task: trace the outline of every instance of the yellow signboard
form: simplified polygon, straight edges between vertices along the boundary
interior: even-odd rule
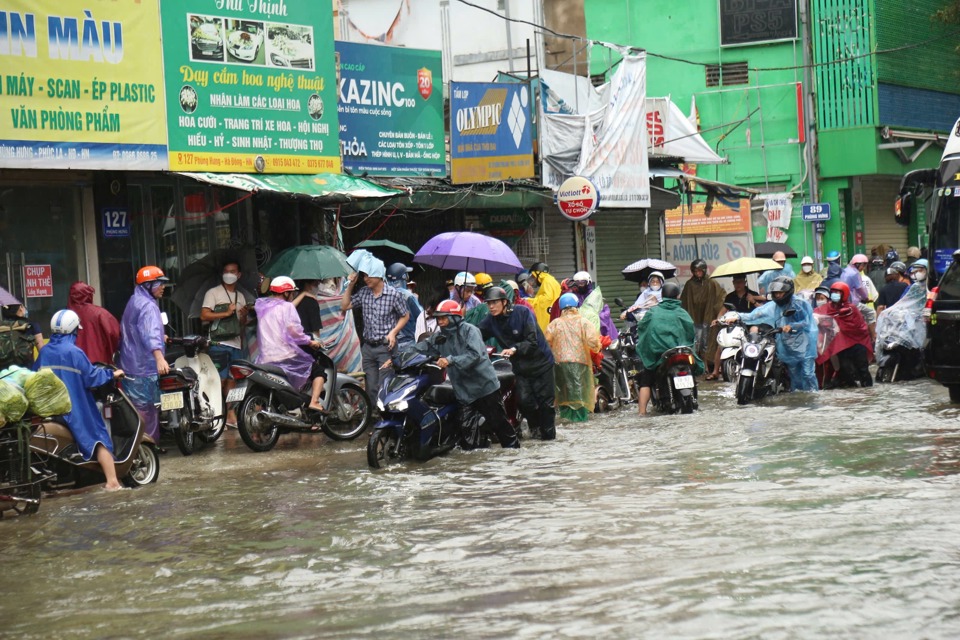
[[[750,205],[748,199],[741,199],[739,209],[734,209],[726,205],[714,204],[708,213],[705,203],[695,203],[690,207],[682,207],[665,211],[665,235],[704,235],[719,234],[726,235],[751,232]]]

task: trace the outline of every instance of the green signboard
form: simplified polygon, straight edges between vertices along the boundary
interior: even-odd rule
[[[160,6],[167,108],[169,160],[171,170],[226,172],[307,173],[340,172],[336,83],[332,15],[308,0],[163,0]]]

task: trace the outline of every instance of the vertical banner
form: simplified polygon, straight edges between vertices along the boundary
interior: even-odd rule
[[[0,85],[0,168],[161,170],[167,168],[163,75],[159,56],[158,1],[94,3],[75,0],[5,0],[0,8],[0,62],[3,70]]]
[[[305,0],[247,2],[243,0],[163,0],[161,8],[170,169],[188,171],[294,173],[341,172],[336,101],[336,85],[332,15]]]
[[[422,50],[338,41],[335,45],[339,64],[339,136],[344,167],[356,174],[445,177],[446,173],[443,104],[442,60],[440,51]]]
[[[531,112],[531,97],[529,85],[519,83],[466,83],[450,82],[451,140],[451,180],[456,184],[534,177]]]
[[[788,235],[786,231],[789,227],[792,217],[792,193],[775,193],[773,194],[765,194],[758,196],[764,200],[764,215],[767,220],[767,230],[766,241],[771,242],[786,243]]]

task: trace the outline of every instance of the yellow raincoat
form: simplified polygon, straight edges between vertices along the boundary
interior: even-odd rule
[[[550,309],[561,295],[561,288],[559,283],[553,276],[546,272],[533,272],[533,276],[540,282],[540,286],[534,297],[528,299],[534,311],[535,316],[542,331],[546,332],[548,326],[551,320],[550,313]]]

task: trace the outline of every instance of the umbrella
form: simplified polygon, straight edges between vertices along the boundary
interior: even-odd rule
[[[222,266],[228,262],[236,262],[240,265],[241,276],[236,286],[250,302],[255,300],[259,277],[255,251],[251,246],[237,249],[223,249],[214,251],[187,265],[176,279],[176,287],[171,297],[172,301],[189,317],[199,317],[204,296],[208,290],[222,284]]]
[[[787,258],[793,258],[797,257],[796,251],[788,245],[784,243],[770,242],[764,242],[755,244],[755,257],[771,257],[778,251],[783,252]]]
[[[354,271],[343,253],[331,246],[325,245],[302,245],[285,249],[275,256],[264,269],[264,274],[270,277],[287,276],[297,280],[319,280],[347,276]]]
[[[0,287],[0,306],[21,305],[19,304],[23,304],[11,294],[4,288]]]
[[[445,270],[493,273],[514,273],[524,268],[511,249],[503,242],[493,237],[471,232],[446,232],[433,237],[422,246],[414,258],[415,262]]]
[[[376,273],[379,266],[383,264],[381,260],[365,249],[356,249],[351,253],[347,259],[348,264],[357,272],[371,273],[372,272]]]
[[[768,258],[742,257],[718,266],[711,275],[713,277],[719,277],[760,273],[769,270],[777,270],[783,268],[780,264]]]
[[[642,259],[631,264],[622,270],[622,275],[626,280],[639,283],[645,281],[653,271],[659,271],[663,274],[665,279],[674,278],[677,267],[670,263],[665,261],[653,258]]]
[[[356,249],[365,249],[381,260],[387,265],[400,262],[408,265],[415,252],[405,245],[388,240],[365,240],[356,245]]]

